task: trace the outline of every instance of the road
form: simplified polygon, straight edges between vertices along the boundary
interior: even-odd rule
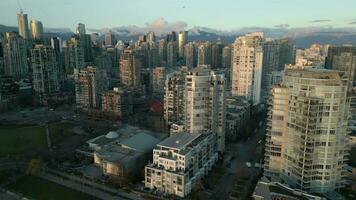
[[[258,175],[258,170],[251,168],[246,168],[246,162],[251,162],[252,166],[256,162],[260,162],[260,159],[257,153],[257,147],[261,146],[258,141],[263,139],[266,127],[264,121],[262,126],[258,128],[257,132],[246,141],[241,141],[237,143],[228,144],[227,148],[231,155],[235,157],[234,159],[230,161],[231,167],[227,169],[226,173],[222,177],[219,182],[211,193],[210,199],[219,199],[223,200],[228,199],[229,193],[232,190],[237,177],[238,178],[242,175],[237,172],[246,170],[247,171],[254,175]]]

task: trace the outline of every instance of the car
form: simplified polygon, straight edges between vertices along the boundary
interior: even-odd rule
[[[246,166],[249,168],[251,168],[251,166],[252,166],[250,162],[246,162]]]
[[[255,163],[254,166],[256,168],[262,168],[262,165],[259,163]]]

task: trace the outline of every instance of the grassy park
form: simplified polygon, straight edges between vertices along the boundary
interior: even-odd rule
[[[17,180],[16,182],[9,186],[9,190],[15,191],[31,198],[37,199],[56,200],[95,200],[96,198],[80,192],[71,189],[55,183],[46,180],[35,176],[30,175],[26,175]]]
[[[35,151],[43,149],[47,146],[46,131],[45,126],[35,125],[0,125],[0,156],[13,155],[19,155],[31,151]],[[71,134],[72,132],[73,125],[68,123],[58,122],[53,122],[49,124],[50,133],[52,144],[58,141],[62,138]]]

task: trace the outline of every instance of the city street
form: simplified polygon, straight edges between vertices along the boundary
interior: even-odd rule
[[[240,179],[242,175],[244,175],[247,171],[250,175],[257,176],[259,170],[253,167],[249,168],[246,166],[246,162],[250,162],[253,166],[257,162],[261,162],[257,152],[258,148],[261,148],[259,142],[259,141],[263,139],[266,127],[265,126],[265,122],[263,122],[261,126],[257,128],[257,132],[252,135],[249,139],[245,141],[241,141],[237,143],[232,143],[227,145],[228,150],[234,158],[230,162],[231,167],[227,169],[225,173],[222,177],[219,182],[211,193],[210,199],[219,199],[223,200],[228,199],[229,194],[233,188],[235,181]],[[241,174],[238,172],[244,172],[244,174]],[[245,187],[249,187],[247,184]],[[224,163],[225,165],[229,163]]]

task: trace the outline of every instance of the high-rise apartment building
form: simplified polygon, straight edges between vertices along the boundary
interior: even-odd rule
[[[195,68],[197,65],[197,51],[196,44],[193,42],[189,42],[189,43],[185,45],[185,62],[188,69]]]
[[[31,51],[32,71],[32,75],[33,87],[34,91],[41,95],[45,95],[53,93],[58,92],[60,88],[59,77],[59,68],[56,57],[55,51],[49,46],[40,45],[36,45]]]
[[[16,33],[12,32],[6,32],[4,35],[3,51],[4,57],[4,71],[5,75],[12,76],[16,78],[20,78],[28,74],[29,70],[27,60],[27,50],[25,40]]]
[[[356,86],[356,47],[348,46],[342,46],[336,47],[338,46],[333,46],[328,48],[328,55],[326,59],[325,66],[326,69],[331,69],[336,70],[343,71],[347,72],[347,74],[350,80],[349,85],[349,90],[353,89],[351,88],[355,86]]]
[[[126,89],[122,88],[113,88],[113,90],[107,91],[103,93],[102,98],[102,110],[106,112],[112,113],[116,115],[122,119],[126,117],[131,116],[133,113],[133,97],[132,92]]]
[[[261,97],[262,68],[263,54],[262,42],[263,38],[263,33],[258,32],[245,35],[236,39],[233,45],[233,62],[231,78],[232,78],[232,96],[243,96],[252,102],[254,106],[260,103]]]
[[[210,131],[217,135],[218,145],[218,151],[223,152],[225,148],[225,78],[224,74],[219,74],[213,71],[207,66],[197,66],[199,67],[189,70],[185,78],[184,108],[184,116],[185,131],[192,134]]]
[[[32,38],[35,40],[38,40],[43,38],[43,27],[42,22],[35,20],[31,20],[30,25]]]
[[[185,77],[187,73],[186,69],[181,69],[179,70],[167,75],[167,78],[165,82],[164,106],[164,116],[165,122],[168,127],[175,123],[183,123],[184,117],[184,106],[185,100],[184,102],[185,81]]]
[[[152,43],[156,42],[156,37],[154,32],[152,31],[151,31],[147,33],[146,38],[146,39],[148,43]]]
[[[110,47],[111,47],[115,46],[116,42],[115,35],[113,33],[109,32],[107,33],[105,33],[104,36],[104,42],[105,46]]]
[[[88,110],[101,107],[101,96],[103,92],[107,90],[106,72],[95,67],[91,66],[86,67],[81,69],[75,69],[74,77],[75,79],[76,104],[78,109],[84,110]]]
[[[184,56],[185,51],[184,46],[187,44],[188,40],[188,31],[180,31],[178,35],[178,50],[179,58],[185,59],[184,58],[185,54]]]
[[[153,93],[160,96],[164,94],[164,90],[166,78],[167,71],[166,68],[162,67],[157,67],[152,69],[152,87]]]
[[[77,26],[76,30],[76,34],[82,35],[86,34],[86,31],[85,24],[81,23],[80,22]]]
[[[221,68],[228,69],[232,68],[231,67],[232,61],[232,50],[230,46],[225,46],[222,51],[222,59]]]
[[[162,66],[166,66],[167,56],[167,44],[165,40],[162,39],[158,41],[158,53],[159,65]]]
[[[210,42],[207,42],[203,43],[198,46],[197,53],[198,58],[197,59],[197,64],[198,66],[203,65],[207,65],[211,66],[211,59],[212,61],[211,52],[211,44]]]
[[[348,78],[345,72],[313,69],[302,70],[298,69],[287,69],[282,83],[273,87],[270,102],[270,106],[268,119],[265,152],[264,175],[274,181],[282,181],[292,187],[313,193],[325,193],[341,187],[345,184],[344,176],[347,157],[348,131],[348,121],[349,99],[347,90]]]
[[[25,14],[21,11],[22,12],[17,14],[18,22],[19,35],[24,39],[30,39],[30,34],[29,30],[28,19],[27,14]]]
[[[177,46],[176,42],[168,42],[167,45],[167,67],[172,67],[176,66],[177,62]]]
[[[222,53],[223,45],[220,40],[218,42],[212,45],[211,48],[211,65],[212,69],[219,69],[221,68],[222,60]]]
[[[120,80],[122,84],[129,88],[134,89],[139,89],[141,88],[141,84],[140,71],[142,67],[142,61],[139,56],[139,53],[135,51],[137,50],[128,49],[124,49],[120,56]]]

